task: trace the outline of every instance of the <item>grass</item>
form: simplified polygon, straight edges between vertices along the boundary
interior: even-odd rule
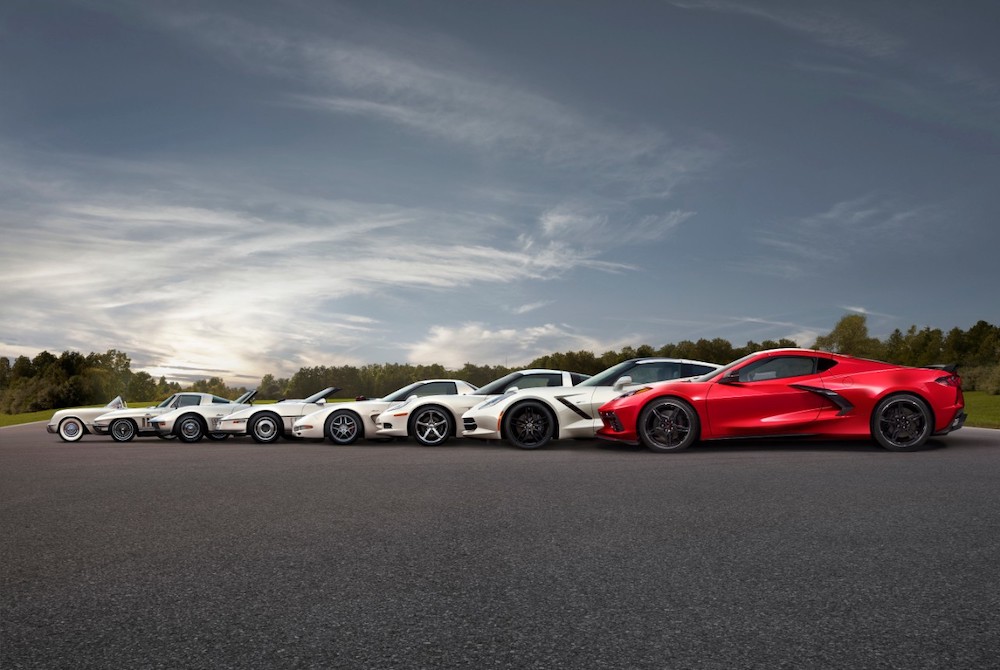
[[[981,391],[964,392],[966,404],[965,410],[969,417],[965,425],[987,428],[1000,428],[1000,395],[991,395]]]

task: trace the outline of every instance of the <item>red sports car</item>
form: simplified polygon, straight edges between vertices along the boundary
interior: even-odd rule
[[[961,381],[952,367],[915,368],[806,349],[777,349],[753,353],[718,370],[692,380],[660,383],[631,391],[606,403],[599,409],[603,425],[596,435],[604,439],[642,445],[659,452],[680,451],[698,440],[790,436],[838,438],[872,438],[889,451],[909,451],[919,449],[931,435],[942,435],[960,428],[966,419]]]

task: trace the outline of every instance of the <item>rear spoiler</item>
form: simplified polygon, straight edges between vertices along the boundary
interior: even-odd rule
[[[936,369],[945,371],[954,374],[957,372],[957,364],[954,363],[950,364],[940,364],[923,366],[928,369]]]

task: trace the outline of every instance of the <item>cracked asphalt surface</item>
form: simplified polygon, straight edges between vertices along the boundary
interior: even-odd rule
[[[0,667],[10,668],[907,668],[1000,668],[1000,431],[965,428],[918,453],[892,454],[866,442],[766,442],[697,446],[683,453],[664,455],[591,441],[558,443],[536,453],[462,439],[434,449],[403,442],[354,445],[288,442],[262,446],[244,439],[186,445],[149,438],[122,445],[95,436],[67,445],[36,424],[0,430]]]

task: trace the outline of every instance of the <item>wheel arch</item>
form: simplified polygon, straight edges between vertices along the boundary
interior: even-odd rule
[[[208,429],[208,424],[206,418],[196,412],[185,412],[174,421],[173,428],[171,433],[178,436],[180,435],[180,425],[189,417],[194,417],[201,425],[203,430],[207,435]]]
[[[906,388],[904,389],[897,388],[886,391],[874,399],[868,419],[869,428],[874,432],[874,423],[877,410],[884,401],[897,396],[912,396],[918,399],[923,405],[929,414],[931,430],[932,435],[936,425],[937,417],[932,403],[918,389]]]
[[[270,409],[262,409],[261,411],[255,412],[248,417],[247,422],[247,432],[249,433],[251,424],[254,423],[264,416],[270,416],[276,423],[278,430],[279,436],[284,436],[285,434],[284,421],[280,414]]]

